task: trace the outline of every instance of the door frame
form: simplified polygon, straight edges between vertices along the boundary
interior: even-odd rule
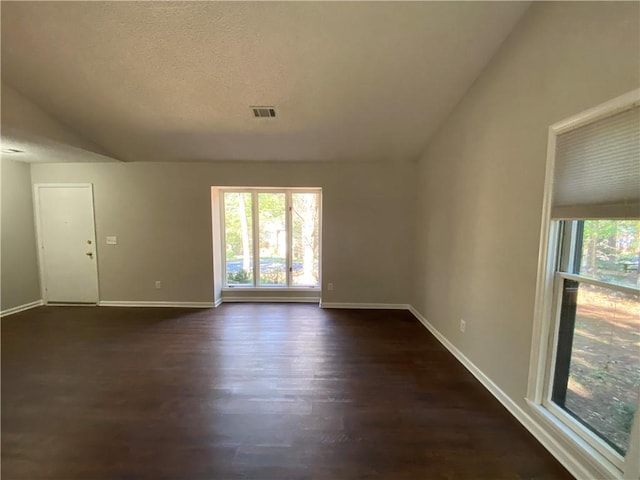
[[[38,267],[40,280],[41,299],[44,305],[48,304],[47,292],[45,279],[44,264],[43,246],[40,205],[40,189],[45,188],[89,188],[91,196],[91,209],[92,241],[95,247],[95,254],[97,297],[95,303],[97,306],[100,296],[100,289],[98,269],[98,246],[96,240],[95,209],[95,203],[92,183],[37,183],[33,185],[34,207],[34,215],[36,234]]]

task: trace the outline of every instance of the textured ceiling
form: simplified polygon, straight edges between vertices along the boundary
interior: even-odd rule
[[[60,121],[119,160],[134,161],[227,160],[288,160],[391,161],[415,159],[439,124],[472,83],[526,9],[529,3],[491,2],[363,3],[89,2],[2,2],[2,79]],[[276,105],[279,116],[274,120],[252,119],[249,105]]]

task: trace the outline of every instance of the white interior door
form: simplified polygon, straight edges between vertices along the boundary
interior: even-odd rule
[[[41,184],[36,186],[36,205],[37,211],[41,269],[45,302],[98,303],[98,286],[92,184],[64,185],[51,185]]]

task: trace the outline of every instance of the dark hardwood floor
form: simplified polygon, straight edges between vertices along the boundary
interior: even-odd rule
[[[41,307],[2,319],[2,479],[121,480],[146,479],[336,479],[561,479],[572,477],[504,409],[407,311],[323,310],[311,305],[227,304],[212,310],[93,307]]]

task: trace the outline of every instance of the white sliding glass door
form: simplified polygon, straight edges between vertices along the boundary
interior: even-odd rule
[[[302,190],[294,189],[224,189],[222,197],[222,227],[224,243],[225,288],[320,288],[321,216],[321,191],[317,189]]]

